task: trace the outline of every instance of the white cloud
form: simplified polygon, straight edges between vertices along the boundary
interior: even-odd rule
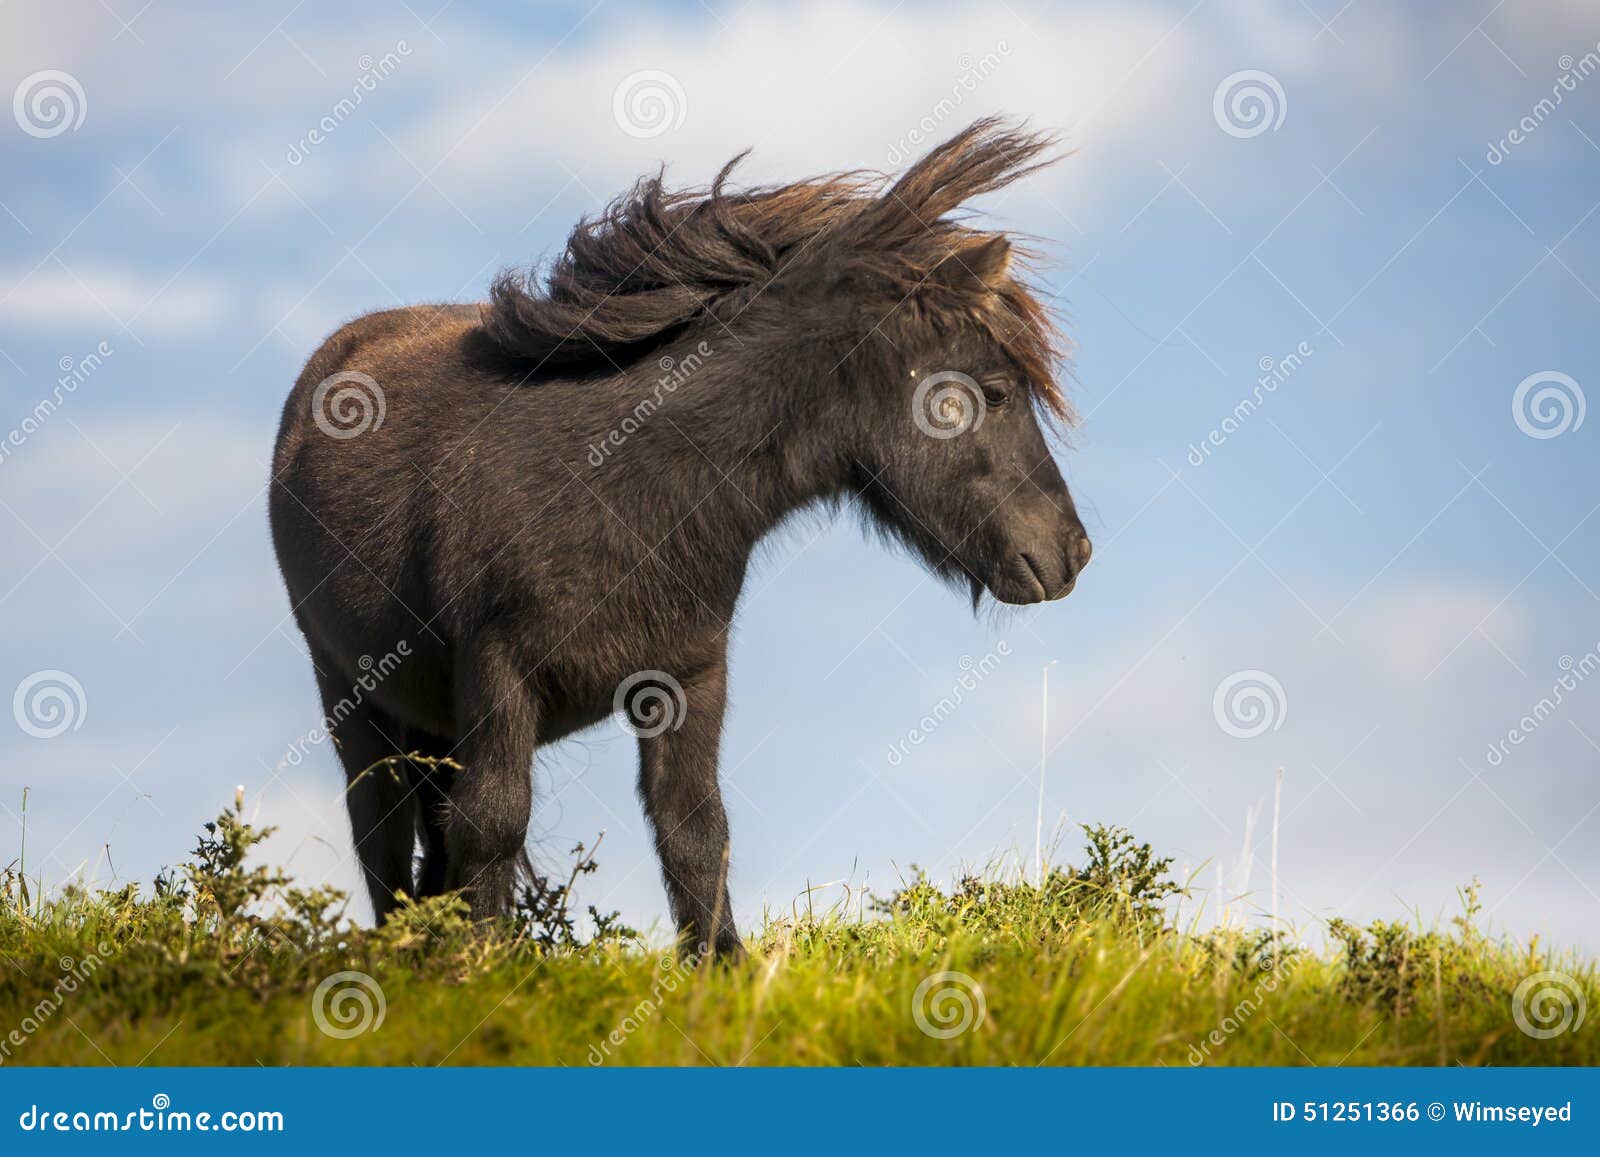
[[[233,295],[217,280],[198,275],[182,275],[164,280],[131,269],[102,265],[69,265],[53,261],[32,270],[0,269],[0,320],[40,330],[92,330],[101,326],[108,334],[127,328],[136,334],[145,330],[186,331],[215,322],[226,313]]]
[[[749,5],[723,25],[635,17],[537,64],[486,44],[477,86],[454,89],[435,114],[407,135],[401,148],[425,169],[443,160],[436,178],[453,196],[531,202],[530,190],[573,185],[605,198],[667,158],[678,181],[705,181],[735,152],[754,146],[745,179],[779,179],[849,167],[892,168],[986,112],[1031,112],[1040,127],[1066,129],[1072,145],[1090,153],[1123,137],[1163,132],[1164,112],[1192,34],[1165,11],[1139,6],[1042,13],[1025,20],[1008,8],[891,8],[825,1],[803,5]],[[642,139],[627,134],[613,118],[613,95],[625,78],[644,70],[665,70],[683,93],[682,126]],[[1074,195],[1105,180],[1104,166],[1076,161],[1060,169],[1055,189]]]
[[[1515,653],[1526,640],[1526,616],[1519,605],[1484,586],[1461,582],[1436,582],[1386,588],[1374,594],[1369,607],[1352,611],[1349,623],[1338,628],[1375,676],[1381,676],[1391,685],[1415,687],[1435,676],[1461,646],[1493,639],[1490,645]]]
[[[1059,716],[1060,735],[1079,729],[1085,737],[1116,736],[1132,747],[1170,743],[1192,755],[1200,741],[1226,751],[1236,749],[1212,720],[1212,697],[1219,680],[1242,669],[1264,669],[1286,688],[1289,711],[1298,717],[1303,756],[1321,761],[1339,758],[1323,745],[1346,735],[1352,744],[1379,718],[1407,717],[1419,728],[1428,724],[1448,729],[1501,699],[1470,670],[1451,665],[1447,659],[1464,648],[1476,659],[1492,646],[1514,655],[1526,649],[1529,617],[1517,601],[1471,581],[1397,581],[1375,589],[1331,624],[1337,640],[1289,602],[1267,616],[1248,603],[1191,615],[1169,638],[1166,633],[1186,608],[1151,614],[1146,632],[1117,636],[1115,652],[1082,656],[1056,678],[1061,703],[1068,705]],[[1320,591],[1291,575],[1290,580],[1312,606],[1337,607],[1349,594]],[[1031,706],[1018,706],[1012,725],[1023,732],[1038,726]],[[1150,712],[1159,703],[1167,724],[1160,732],[1149,729]]]
[[[115,389],[116,355],[9,457],[2,468],[13,481],[7,499],[17,516],[55,543],[72,527],[68,553],[76,562],[124,560],[117,570],[125,574],[129,557],[154,563],[157,571],[179,565],[166,552],[190,549],[238,519],[253,517],[247,508],[264,505],[271,449],[271,431],[201,415],[183,418],[88,417],[94,406],[85,396],[90,391],[111,392]],[[0,543],[8,544],[17,557],[33,557],[42,548],[13,518],[0,527]]]

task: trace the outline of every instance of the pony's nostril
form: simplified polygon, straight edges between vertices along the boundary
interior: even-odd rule
[[[1093,552],[1092,545],[1087,535],[1080,532],[1070,543],[1067,550],[1068,560],[1072,576],[1077,576],[1088,564]]]

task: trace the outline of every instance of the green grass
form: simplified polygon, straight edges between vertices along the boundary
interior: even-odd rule
[[[859,916],[839,912],[771,920],[749,940],[750,960],[735,967],[678,960],[599,913],[584,938],[569,908],[572,879],[529,891],[517,920],[475,929],[452,897],[407,907],[380,930],[357,928],[341,916],[346,897],[327,889],[304,891],[251,857],[264,833],[245,824],[237,806],[208,826],[190,862],[146,888],[91,892],[69,887],[46,898],[18,864],[0,875],[0,1064],[275,1064],[789,1065],[1592,1064],[1600,1062],[1600,1035],[1580,1007],[1600,1013],[1600,982],[1594,964],[1486,936],[1476,928],[1476,888],[1464,891],[1464,913],[1446,926],[1329,924],[1326,951],[1312,951],[1257,931],[1177,929],[1168,863],[1118,830],[1091,829],[1083,867],[1052,870],[1042,885],[972,877],[945,891],[918,877]],[[1518,1028],[1515,1005],[1530,1028],[1562,1031],[1535,1036]],[[593,866],[578,849],[573,880]]]

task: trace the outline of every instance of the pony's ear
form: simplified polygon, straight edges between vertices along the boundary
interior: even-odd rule
[[[998,291],[1007,283],[1012,257],[1012,245],[1004,234],[994,234],[978,242],[965,246],[950,253],[933,269],[927,281],[970,293],[986,293]]]

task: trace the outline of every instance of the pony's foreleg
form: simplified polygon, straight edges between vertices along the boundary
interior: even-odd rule
[[[733,921],[727,889],[729,831],[718,780],[718,756],[725,704],[726,668],[722,661],[683,681],[682,719],[654,716],[641,736],[640,793],[652,828],[672,912],[684,950],[697,953],[712,951],[722,958],[741,958],[745,952]]]

